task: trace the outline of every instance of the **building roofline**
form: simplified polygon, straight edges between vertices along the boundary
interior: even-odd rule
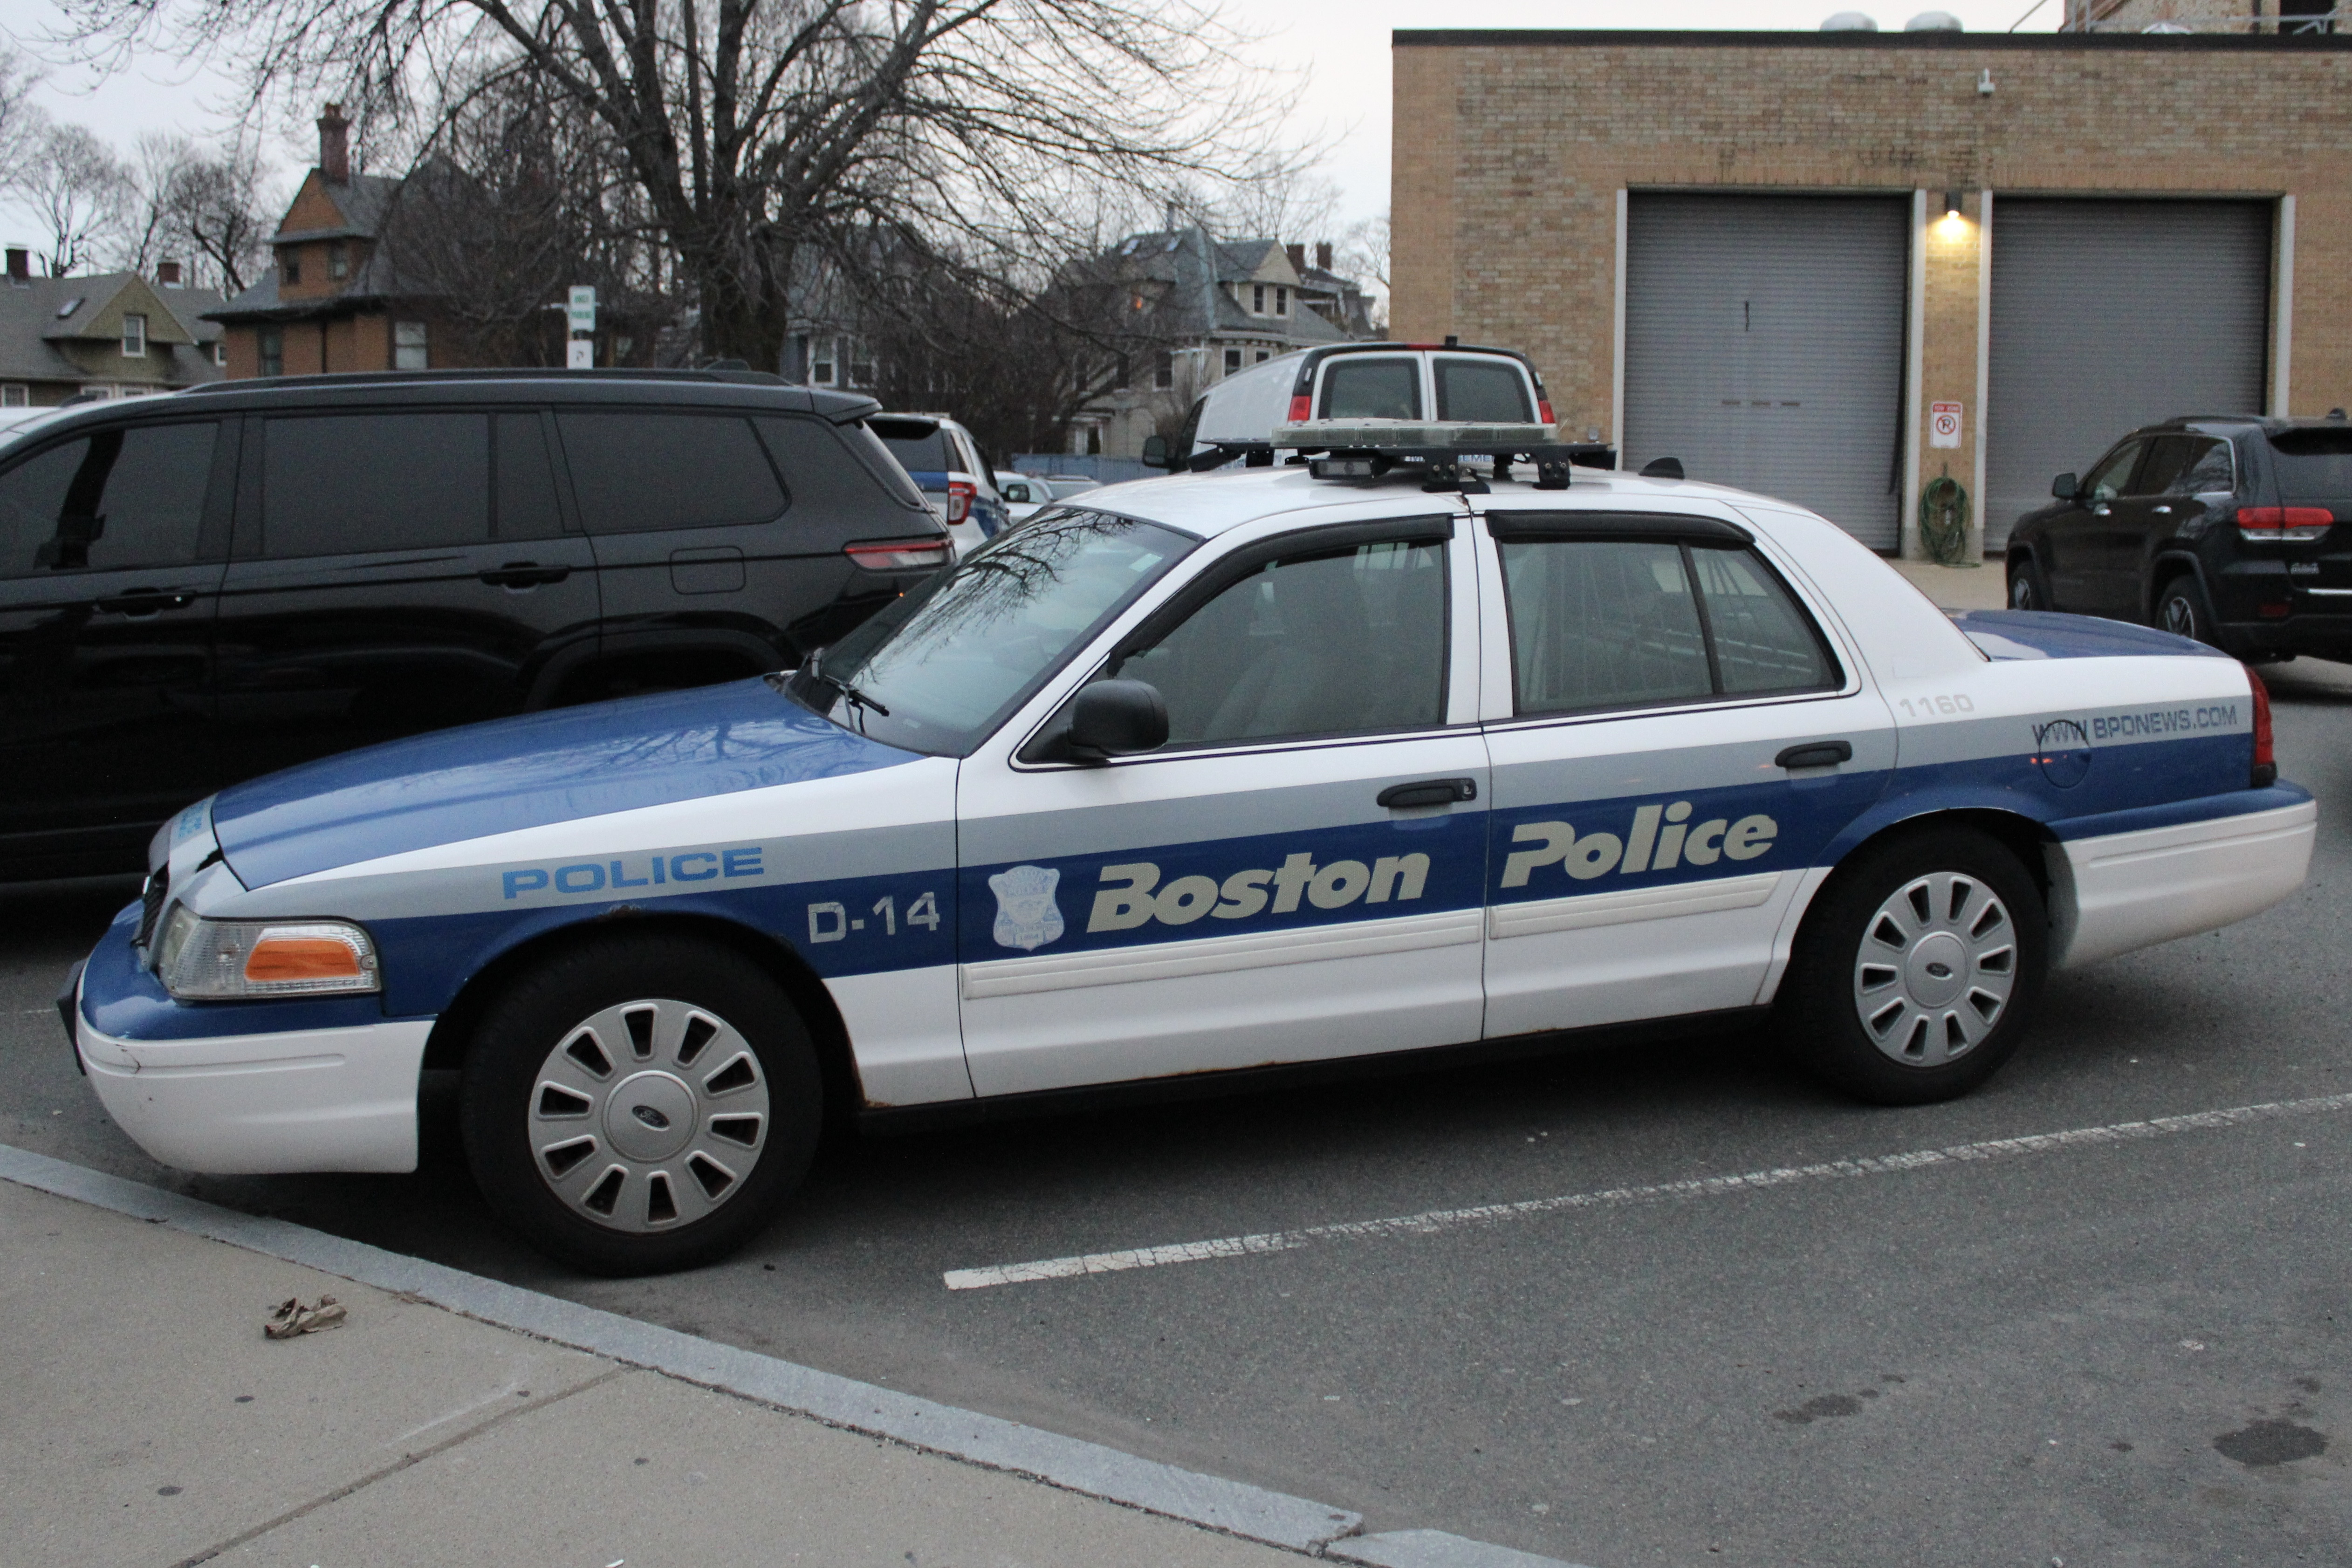
[[[1541,48],[1577,47],[1835,49],[1860,50],[1908,49],[2086,52],[2343,52],[2352,49],[2352,35],[2050,33],[1733,31],[1650,29],[1394,29],[1392,47],[1500,47]]]

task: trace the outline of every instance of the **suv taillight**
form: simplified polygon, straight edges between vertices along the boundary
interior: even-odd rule
[[[1538,408],[1540,422],[1548,425],[1556,423],[1553,408],[1547,397],[1538,400]]]
[[[950,542],[942,537],[852,543],[844,547],[844,552],[857,567],[880,571],[930,570],[946,564],[950,557]]]
[[[2260,507],[2238,508],[2236,520],[2245,538],[2263,542],[2282,540],[2307,541],[2321,538],[2335,521],[2330,508],[2301,507]]]
[[[957,480],[949,483],[946,514],[946,521],[950,525],[963,522],[970,515],[976,494],[976,487],[971,482]]]
[[[2253,744],[2250,788],[2268,788],[2277,780],[2272,709],[2265,685],[2256,671],[2246,666],[2252,704]]]
[[[1289,405],[1288,421],[1292,423],[1307,422],[1312,418],[1310,395],[1306,393],[1294,394]]]

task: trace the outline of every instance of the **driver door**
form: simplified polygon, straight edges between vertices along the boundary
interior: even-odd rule
[[[1475,721],[1478,610],[1472,549],[1452,516],[1310,528],[1235,544],[1104,645],[963,765],[959,780],[961,1019],[974,1091],[984,1097],[1399,1050],[1476,1040],[1482,1018],[1483,896],[1488,766]],[[1158,750],[1093,767],[1023,759],[1023,750],[1084,680],[1098,675],[1151,682],[1168,703],[1171,738]]]

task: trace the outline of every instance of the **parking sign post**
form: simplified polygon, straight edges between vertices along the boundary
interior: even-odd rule
[[[566,308],[568,325],[572,337],[567,345],[567,368],[578,370],[593,368],[593,334],[595,327],[596,307],[595,289],[590,286],[573,286],[569,289]]]
[[[1930,447],[1958,449],[1961,443],[1963,406],[1959,402],[1937,402],[1930,404]]]

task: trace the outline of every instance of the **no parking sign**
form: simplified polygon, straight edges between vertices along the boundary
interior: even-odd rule
[[[1937,402],[1930,403],[1930,446],[1937,448],[1957,448],[1961,444],[1962,404],[1958,402]]]

